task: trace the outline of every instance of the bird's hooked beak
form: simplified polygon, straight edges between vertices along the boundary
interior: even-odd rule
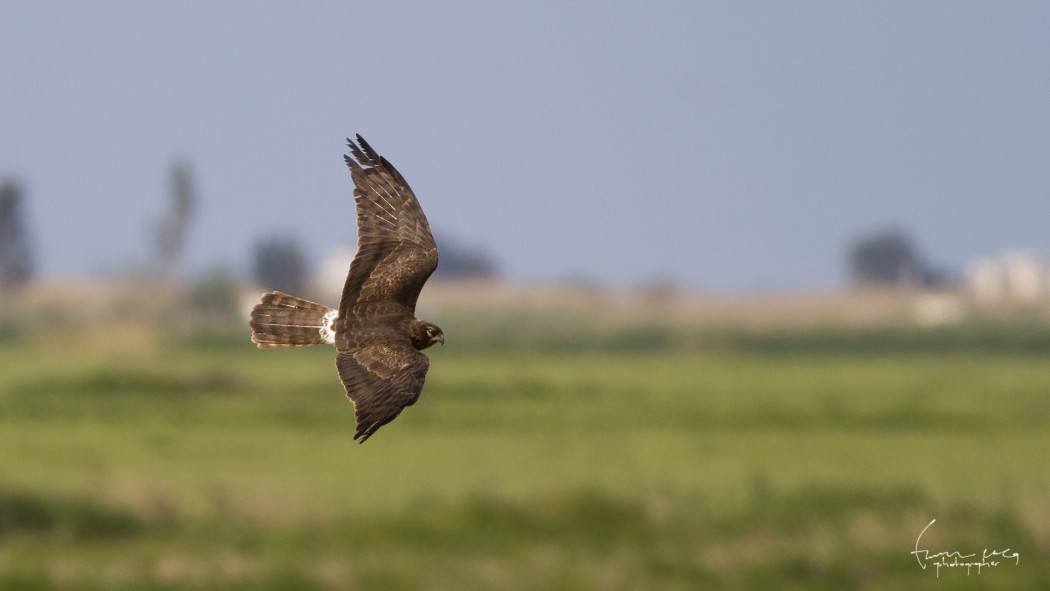
[[[437,336],[435,340],[442,345],[444,345],[445,341],[443,334]]]

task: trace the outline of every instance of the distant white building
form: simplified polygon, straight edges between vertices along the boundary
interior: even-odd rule
[[[339,246],[332,249],[325,255],[311,280],[313,291],[321,296],[323,302],[338,303],[351,263],[356,251],[353,246]]]
[[[1050,269],[1044,256],[1037,252],[1029,250],[1012,250],[1004,253],[997,258],[981,257],[968,266],[966,280],[968,290],[977,302],[986,304],[1005,303],[1035,303],[1045,300],[1050,294]]]

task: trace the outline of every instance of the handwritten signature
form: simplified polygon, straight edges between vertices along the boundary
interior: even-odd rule
[[[971,574],[971,569],[976,568],[977,574],[981,574],[981,568],[987,568],[996,567],[1008,560],[1013,560],[1015,566],[1019,564],[1019,553],[1008,548],[1000,550],[983,549],[980,554],[976,553],[964,554],[958,551],[948,551],[932,552],[926,549],[919,549],[921,538],[936,521],[934,518],[920,533],[916,540],[915,549],[911,554],[915,556],[920,567],[924,570],[931,564],[936,567],[936,575],[939,579],[940,568],[961,568],[965,567],[967,575]]]

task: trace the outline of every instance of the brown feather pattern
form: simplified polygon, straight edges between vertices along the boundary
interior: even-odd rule
[[[280,292],[275,291],[263,295],[260,302],[252,310],[249,324],[253,330],[252,339],[259,348],[301,346],[327,343],[322,331],[325,327],[324,316],[333,310],[329,307]]]
[[[279,292],[266,293],[251,314],[252,339],[261,347],[292,346],[323,343],[334,332],[337,368],[347,395],[354,405],[357,424],[355,438],[363,442],[418,400],[430,362],[419,350],[445,340],[439,327],[413,317],[419,291],[438,265],[438,253],[427,219],[405,178],[358,134],[355,141],[348,140],[349,154],[344,157],[354,183],[358,234],[357,251],[349,270],[331,330],[325,334],[323,327],[333,309]]]
[[[337,327],[337,346],[340,351],[335,362],[347,394],[354,404],[357,423],[355,438],[365,441],[380,427],[396,418],[404,408],[415,403],[422,389],[429,364],[428,358],[411,345],[407,325],[411,318],[398,303],[363,303],[353,309],[353,315],[341,320],[341,325]]]
[[[347,394],[354,404],[357,423],[355,438],[365,441],[379,428],[396,418],[404,408],[413,404],[421,392],[429,365],[428,358],[413,347],[409,333],[419,292],[438,264],[438,253],[428,222],[413,192],[402,175],[358,134],[356,143],[348,139],[349,154],[344,157],[355,185],[358,228],[358,246],[342,294],[336,328],[337,366]]]
[[[340,316],[345,316],[348,308],[361,301],[392,300],[401,303],[413,314],[419,291],[438,265],[438,252],[427,220],[413,192],[401,174],[358,135],[356,144],[348,139],[351,154],[344,157],[354,182],[358,224],[358,248],[345,284],[340,304]]]

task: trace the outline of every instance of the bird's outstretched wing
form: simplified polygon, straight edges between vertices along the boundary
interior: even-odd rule
[[[413,192],[403,177],[388,161],[373,150],[358,134],[355,142],[348,139],[349,154],[344,157],[354,183],[358,228],[358,246],[342,294],[339,309],[340,317],[350,316],[350,308],[361,302],[394,301],[413,313],[419,292],[438,264],[438,253],[428,222]]]
[[[348,396],[354,404],[357,428],[354,438],[362,443],[384,425],[395,419],[404,408],[415,403],[421,391],[429,365],[429,358],[412,347],[408,339],[404,338],[396,341],[367,343],[339,353],[336,359],[337,367]]]

